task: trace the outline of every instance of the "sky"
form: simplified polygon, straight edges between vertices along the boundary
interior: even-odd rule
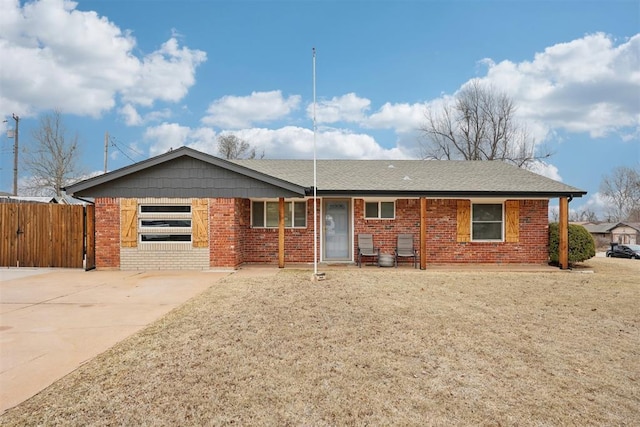
[[[43,114],[60,111],[69,136],[77,135],[81,149],[79,165],[86,176],[105,170],[105,135],[108,131],[107,168],[113,170],[184,145],[217,156],[217,137],[231,133],[249,142],[264,158],[314,158],[314,87],[317,159],[418,159],[424,139],[419,130],[428,108],[436,109],[475,79],[508,95],[517,105],[517,118],[540,146],[554,155],[533,167],[536,172],[589,192],[585,197],[571,201],[571,210],[589,209],[602,215],[605,202],[598,192],[602,178],[618,166],[640,167],[640,0],[512,0],[316,1],[128,0],[32,1],[0,0],[0,114],[6,122],[0,123],[0,191],[13,191],[14,141],[7,132],[15,126],[14,114],[20,117],[19,160],[32,145],[32,134]],[[18,186],[30,178],[21,163]]]

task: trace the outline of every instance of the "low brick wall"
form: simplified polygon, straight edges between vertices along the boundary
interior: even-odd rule
[[[160,250],[145,249],[141,250],[137,248],[121,248],[121,270],[186,270],[209,269],[209,250],[206,248],[178,248],[172,249],[169,247]]]

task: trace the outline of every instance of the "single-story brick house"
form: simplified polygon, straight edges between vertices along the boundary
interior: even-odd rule
[[[314,263],[314,204],[317,210],[318,255],[320,263],[354,263],[357,252],[357,238],[360,233],[370,233],[382,253],[393,253],[398,233],[412,233],[422,269],[429,263],[545,263],[548,259],[548,201],[558,197],[566,212],[570,199],[584,195],[584,191],[502,162],[490,161],[358,160],[317,160],[316,203],[314,199],[313,160],[225,160],[185,147],[137,163],[66,187],[67,194],[81,198],[93,198],[95,205],[95,248],[97,268],[141,269],[158,268],[184,269],[235,268],[248,263],[274,264],[282,267],[287,263]]]

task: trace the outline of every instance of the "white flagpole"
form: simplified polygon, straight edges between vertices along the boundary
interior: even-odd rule
[[[317,214],[317,179],[316,156],[316,71],[315,67],[316,55],[316,51],[314,46],[313,51],[313,124],[313,196],[314,204],[313,202],[314,218],[314,278],[317,278],[318,274],[318,252],[317,221],[318,223]]]

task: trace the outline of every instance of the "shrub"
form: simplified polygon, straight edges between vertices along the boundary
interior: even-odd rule
[[[568,224],[569,264],[573,264],[578,262],[582,262],[595,256],[595,243],[592,236],[583,226],[575,224]],[[559,227],[558,223],[551,223],[549,226],[549,253],[550,261],[556,265],[559,261]]]

